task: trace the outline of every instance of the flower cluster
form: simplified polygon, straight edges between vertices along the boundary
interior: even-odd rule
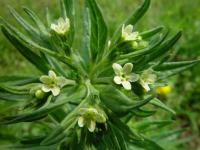
[[[72,80],[67,79],[62,76],[57,76],[54,71],[50,70],[47,77],[47,75],[44,75],[40,77],[40,81],[43,83],[42,86],[42,91],[45,92],[49,92],[51,91],[54,96],[55,96],[59,95],[61,88],[62,88],[66,85],[72,85],[76,83]]]
[[[65,19],[61,17],[61,18],[58,19],[56,23],[52,23],[50,28],[58,34],[63,35],[64,35],[69,31],[70,27],[70,20],[67,18],[65,18]]]
[[[122,67],[120,64],[114,63],[112,67],[116,75],[114,78],[114,82],[117,84],[122,84],[123,87],[127,90],[131,90],[131,82],[134,82],[139,81],[139,82],[143,88],[147,91],[150,91],[150,89],[149,85],[154,83],[156,79],[156,75],[154,73],[153,75],[153,70],[151,69],[144,70],[141,75],[135,74],[137,73],[132,73],[133,64],[129,63],[127,63]]]
[[[133,64],[129,63],[125,64],[123,67],[120,65],[116,63],[115,62],[112,66],[114,71],[116,75],[114,78],[114,82],[117,84],[122,84],[125,89],[127,90],[131,90],[131,82],[135,82],[139,79],[139,75],[134,73],[132,73]]]
[[[83,127],[86,126],[90,132],[94,132],[96,127],[96,123],[105,123],[106,121],[106,117],[104,113],[103,112],[103,111],[95,109],[97,108],[90,107],[88,108],[81,108],[79,112],[80,112],[80,115],[78,119],[78,123],[79,127]]]
[[[122,27],[122,34],[121,36],[123,41],[131,41],[132,47],[135,49],[139,49],[144,48],[148,46],[148,42],[143,40],[142,37],[139,32],[135,31],[134,33],[133,29],[133,25],[130,25],[130,24],[126,26],[124,24]]]

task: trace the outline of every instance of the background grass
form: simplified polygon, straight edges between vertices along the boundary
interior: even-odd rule
[[[148,12],[138,25],[136,26],[137,30],[142,31],[155,27],[158,25],[163,25],[167,27],[174,33],[179,30],[183,30],[183,35],[181,39],[171,55],[173,55],[175,60],[181,60],[200,59],[200,0],[152,0],[152,4]],[[200,66],[195,66],[195,67],[173,78],[169,81],[171,84],[172,90],[168,95],[164,95],[163,98],[169,105],[171,107],[177,111],[177,120],[178,122],[176,126],[186,127],[189,129],[180,136],[184,137],[190,136],[193,137],[191,141],[181,147],[183,149],[200,149],[200,132],[200,122],[199,118],[200,106],[200,79],[199,74],[200,70]],[[36,73],[36,69],[16,51],[0,33],[0,75],[21,74],[30,74]],[[119,23],[131,13],[142,1],[140,0],[97,0],[101,7],[105,17],[111,33],[112,33]],[[57,17],[59,9],[56,7],[57,1],[55,0],[50,1],[46,0],[35,1],[29,0],[1,0],[0,3],[1,8],[0,11],[0,15],[13,23],[14,27],[18,25],[11,16],[6,5],[10,5],[16,9],[19,13],[24,15],[22,11],[22,6],[27,6],[37,12],[40,17],[45,18],[45,10],[47,6]],[[82,0],[77,0],[79,4],[77,7],[83,3]],[[77,19],[83,16],[79,11]]]

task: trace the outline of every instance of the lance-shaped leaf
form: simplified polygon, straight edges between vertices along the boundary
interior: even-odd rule
[[[15,18],[21,25],[22,26],[23,26],[27,33],[29,33],[32,37],[37,38],[39,37],[39,31],[35,28],[29,23],[20,16],[13,8],[9,7],[10,11],[13,16],[14,18],[15,16]]]
[[[195,62],[197,63],[192,63],[188,65],[184,66],[178,68],[165,71],[159,72],[157,72],[158,78],[158,80],[162,80],[169,77],[181,72],[194,66],[198,64],[199,61]]]
[[[32,112],[26,113],[21,114],[13,116],[1,118],[0,120],[0,124],[10,124],[22,122],[30,122],[41,119],[47,116],[47,114],[54,110],[55,109],[60,107],[65,104],[67,103],[65,102],[60,102],[62,103],[52,104],[44,108],[40,109],[37,110]]]
[[[131,52],[126,54],[120,55],[120,57],[118,58],[122,59],[124,58],[125,60],[125,58],[130,60],[132,59],[136,61],[137,60],[139,59],[134,57],[138,57],[141,58],[140,56],[144,55],[144,56],[154,52],[154,50],[155,52],[157,48],[163,43],[166,38],[168,34],[168,32],[166,32],[163,36],[159,37],[156,37],[155,39],[150,46],[144,49]]]
[[[173,123],[173,121],[171,120],[145,120],[147,121],[142,121],[138,123],[135,124],[134,127],[135,128],[139,131],[145,133],[143,132],[153,131],[151,130],[156,130],[157,128],[161,128],[165,126]]]
[[[59,126],[55,128],[46,138],[42,140],[40,144],[43,145],[48,146],[46,145],[51,145],[55,144],[59,142],[66,137],[66,134],[64,132],[64,128],[60,126]]]
[[[61,107],[71,101],[75,101],[81,99],[85,96],[85,92],[83,91],[80,93],[76,92],[72,92],[71,94],[70,90],[67,96],[68,97],[59,97],[58,95],[58,99],[54,100],[57,102],[55,103],[51,103],[45,106],[44,106],[37,110],[32,112],[29,112],[17,115],[14,116],[1,118],[0,123],[3,124],[9,124],[21,122],[30,122],[36,120],[38,120],[45,117],[50,113],[56,109]],[[78,89],[80,88],[76,89],[74,90],[80,90]],[[74,91],[73,89],[72,87],[72,91]],[[50,96],[49,98],[51,98]]]
[[[83,15],[84,18],[83,23],[83,32],[84,32],[83,34],[84,38],[82,40],[82,47],[79,52],[84,61],[85,65],[87,66],[89,63],[92,57],[90,46],[90,22],[89,13],[89,9],[85,7],[83,13],[84,17]]]
[[[163,26],[159,26],[159,27],[154,28],[150,30],[143,32],[139,35],[141,35],[143,39],[149,38],[157,34],[163,30],[165,28]]]
[[[62,17],[66,18],[67,17],[69,18],[70,22],[70,30],[68,36],[69,36],[68,38],[68,42],[71,47],[74,39],[75,29],[75,22],[74,24],[75,17],[74,2],[73,0],[59,0],[60,2],[61,13]]]
[[[5,150],[55,150],[57,146],[58,145],[45,146],[41,146],[37,144],[14,144],[12,145],[2,145],[1,144],[0,149]]]
[[[20,94],[17,94],[6,91],[4,89],[0,88],[0,100],[3,100],[11,102],[18,102],[25,101],[29,101],[33,98],[28,94],[22,94],[24,95]]]
[[[173,137],[174,135],[178,135],[178,136],[184,131],[186,130],[182,128],[178,128],[180,129],[174,129],[170,131],[165,131],[165,130],[161,132],[157,133],[155,133],[152,135],[152,139],[155,140],[161,140],[166,139],[170,137]]]
[[[200,62],[200,60],[193,60],[191,61],[187,61],[173,62],[167,62],[163,63],[160,65],[155,66],[154,69],[156,71],[164,71],[176,69],[192,65],[194,65]]]
[[[167,106],[162,102],[158,99],[156,98],[155,98],[151,100],[150,103],[151,104],[155,106],[160,107],[160,108],[165,110],[173,114],[174,115],[177,113],[172,109]]]
[[[45,36],[49,35],[47,29],[40,19],[39,18],[34,12],[27,8],[24,8],[24,10],[33,21],[37,26],[40,31],[45,35],[47,35]]]
[[[153,115],[153,113],[154,115],[156,111],[144,110],[140,108],[136,109],[131,110],[131,114],[132,113],[131,115],[133,116],[134,115],[134,116],[143,117],[148,117]],[[150,100],[150,102],[151,102],[151,101]],[[133,115],[132,115],[132,114],[133,114]]]
[[[49,67],[47,63],[42,59],[41,58],[41,57],[32,51],[18,40],[15,36],[12,35],[8,29],[3,26],[1,27],[2,31],[4,34],[17,50],[28,60],[41,71],[44,73],[47,73],[49,69]]]
[[[170,39],[168,40],[164,43],[153,53],[149,56],[148,57],[147,62],[149,62],[158,58],[162,58],[160,57],[162,56],[168,52],[175,44],[180,38],[182,34],[181,30],[180,32],[179,32]]]
[[[125,25],[132,24],[134,26],[144,15],[148,9],[150,5],[150,0],[144,0],[144,3],[132,14],[131,15],[128,19],[123,22],[122,25],[121,24],[114,34],[111,41],[111,44],[115,44],[117,40],[118,40],[121,35],[122,26],[124,23]]]
[[[2,28],[4,29],[5,33],[9,35],[9,37],[12,37],[11,40],[12,38],[17,39],[18,43],[20,43],[20,45],[24,45],[25,47],[29,49],[34,49],[38,50],[43,53],[47,54],[54,57],[63,62],[69,66],[73,68],[75,68],[71,63],[71,62],[70,58],[62,55],[62,54],[54,52],[52,49],[46,48],[41,46],[37,43],[36,43],[33,41],[31,39],[20,32],[15,28],[8,23],[6,21],[2,20],[4,24],[4,26]],[[43,61],[46,59],[43,59],[39,61]],[[16,45],[17,44],[13,45],[16,46]],[[31,54],[31,50],[30,51]],[[35,57],[37,57],[36,55]],[[35,63],[37,63],[36,61]],[[25,53],[24,54],[25,56]]]
[[[0,76],[0,83],[1,83],[9,85],[22,85],[30,83],[39,82],[38,77],[26,76]]]
[[[151,150],[165,150],[155,142],[149,139],[145,138],[143,138],[145,139],[140,141],[132,140],[131,139],[130,144],[134,144],[131,146],[135,147],[133,149],[139,148]]]
[[[107,85],[103,86],[98,86],[97,88],[99,89],[100,93],[100,97],[103,103],[110,109],[114,112],[121,116],[122,116],[127,113],[131,110],[135,108],[138,108],[144,105],[150,101],[153,97],[151,96],[143,100],[134,100],[128,97],[122,92],[119,90],[118,90],[111,86]]]
[[[179,32],[171,38],[170,39],[166,41],[150,54],[145,56],[144,57],[144,58],[137,62],[136,67],[137,69],[135,70],[141,70],[143,68],[148,67],[148,63],[151,62],[155,61],[159,59],[160,59],[167,54],[167,51],[168,53],[171,49],[180,38],[182,33],[180,32],[182,31]]]
[[[97,54],[100,58],[102,54],[103,54],[105,46],[107,39],[107,28],[102,14],[99,7],[98,6],[95,0],[86,0],[86,6],[89,10],[90,24],[90,49],[92,56],[92,60],[95,61]]]
[[[129,126],[128,126],[119,119],[119,117],[112,113],[107,113],[108,117],[109,115],[109,120],[112,124],[112,126],[114,126],[117,130],[121,131],[121,132],[124,136],[124,137],[127,142],[131,139],[138,141],[143,140],[143,138],[137,133],[129,128]]]

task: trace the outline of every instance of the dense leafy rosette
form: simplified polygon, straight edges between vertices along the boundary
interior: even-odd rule
[[[108,36],[108,29],[100,9],[95,0],[85,0],[84,11],[84,27],[85,34],[81,35],[82,42],[82,46],[75,50],[75,38],[76,30],[75,25],[75,13],[74,6],[75,0],[60,0],[61,15],[57,21],[51,20],[52,17],[50,13],[47,14],[47,27],[34,12],[27,8],[23,8],[34,24],[29,23],[14,10],[10,8],[11,13],[24,29],[26,33],[21,32],[7,21],[3,20],[1,28],[2,32],[5,36],[25,58],[29,60],[42,74],[34,77],[12,76],[5,76],[0,78],[0,99],[9,102],[14,102],[15,106],[13,111],[20,110],[17,114],[11,112],[1,117],[0,124],[12,124],[26,122],[30,122],[30,127],[42,129],[34,134],[28,132],[26,137],[23,136],[16,145],[5,145],[0,149],[41,149],[46,148],[54,150],[59,149],[80,150],[84,149],[111,150],[126,150],[135,149],[160,150],[164,149],[162,145],[158,145],[160,134],[151,138],[143,134],[145,130],[151,125],[164,126],[172,122],[171,120],[144,122],[140,119],[134,123],[133,117],[138,118],[147,117],[154,114],[156,110],[150,110],[143,106],[153,105],[166,110],[173,115],[176,113],[155,97],[157,88],[162,86],[166,86],[164,80],[168,77],[195,65],[200,61],[166,62],[171,49],[181,36],[181,32],[176,33],[174,36],[167,38],[168,32],[164,27],[157,27],[148,31],[140,32],[136,31],[135,26],[149,8],[150,0],[144,0],[144,2],[130,17],[123,22],[111,37]],[[33,126],[39,122],[42,123],[38,126]]]

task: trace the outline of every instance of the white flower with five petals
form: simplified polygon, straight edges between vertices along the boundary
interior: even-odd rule
[[[122,84],[125,89],[127,90],[131,90],[131,82],[135,82],[139,79],[139,75],[134,73],[132,73],[133,64],[129,63],[126,63],[123,67],[119,64],[115,63],[112,66],[114,71],[116,75],[114,78],[114,82],[117,84]]]
[[[65,18],[65,19],[61,17],[61,18],[58,19],[56,23],[52,23],[50,27],[52,30],[61,35],[63,35],[69,31],[70,27],[70,20],[67,18]]]
[[[80,117],[78,119],[78,123],[79,127],[83,127],[86,126],[90,132],[94,132],[94,131],[96,127],[96,123],[104,123],[106,122],[106,118],[103,112],[91,107],[92,108],[81,108],[80,111]]]
[[[76,83],[72,80],[67,79],[62,76],[57,76],[51,69],[48,74],[48,76],[46,75],[44,75],[40,77],[40,81],[43,83],[42,86],[42,91],[45,92],[53,92],[51,93],[55,96],[59,95],[60,91],[60,89],[66,85],[72,85]]]
[[[144,70],[143,72],[140,76],[140,81],[139,81],[142,86],[147,92],[151,90],[150,89],[149,85],[154,83],[157,77],[156,74],[154,74],[152,69],[146,69],[148,70]]]
[[[139,32],[134,32],[133,29],[133,25],[126,25],[128,26],[123,25],[122,28],[122,37],[124,41],[138,41],[142,40],[142,38],[139,34]]]

